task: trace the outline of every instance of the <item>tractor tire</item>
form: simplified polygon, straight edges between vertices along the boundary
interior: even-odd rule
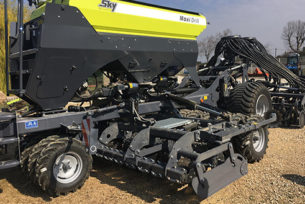
[[[35,182],[35,178],[34,180],[35,174],[35,170],[36,164],[42,150],[47,147],[49,143],[53,142],[61,137],[58,136],[56,135],[54,136],[50,136],[42,140],[31,148],[31,151],[29,155],[28,156],[27,166],[26,175],[34,182]]]
[[[268,137],[269,133],[267,127],[264,127],[260,128],[256,131],[251,132],[245,135],[236,137],[232,139],[232,141],[234,148],[235,152],[240,154],[247,159],[249,163],[253,163],[258,162],[263,159],[264,156],[268,147],[269,138]],[[256,123],[258,120],[254,118],[255,119],[249,119]]]
[[[39,143],[42,139],[42,137],[36,137],[34,138],[30,138],[32,139],[28,140],[26,145],[22,148],[20,158],[20,164],[22,172],[27,176],[28,176],[28,168],[29,158],[33,150],[33,149],[37,143]]]
[[[34,146],[30,146],[26,148],[21,152],[20,163],[21,169],[24,174],[28,176],[28,167],[29,157],[32,151],[33,147]]]
[[[57,139],[47,145],[47,147],[43,149],[37,161],[36,166],[36,181],[41,188],[48,193],[53,196],[65,195],[70,192],[74,192],[81,187],[88,178],[92,167],[92,159],[91,155],[87,152],[85,147],[79,140],[72,138],[65,137]]]
[[[229,103],[228,103],[227,107],[231,112],[236,113],[242,113],[248,115],[258,115],[265,118],[265,114],[269,112],[273,109],[272,106],[271,96],[268,89],[262,83],[258,82],[245,82],[247,83],[240,84],[235,87],[232,91],[230,95]]]
[[[298,128],[303,129],[305,125],[305,112],[304,111],[300,111],[302,112],[299,112],[298,123]]]

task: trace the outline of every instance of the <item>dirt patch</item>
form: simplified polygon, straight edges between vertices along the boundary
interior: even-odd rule
[[[95,160],[94,168],[89,179],[82,188],[75,193],[55,198],[51,198],[46,194],[34,186],[21,174],[19,170],[9,171],[5,173],[0,172],[0,197],[1,203],[108,203],[188,203],[200,203],[191,189],[184,186],[179,186],[166,181],[148,176],[137,171],[124,168],[102,160]],[[260,163],[249,165],[249,171],[248,175],[233,183],[206,200],[201,202],[201,204],[214,203],[228,203],[232,204],[243,203],[305,203],[305,129],[298,130],[292,129],[270,129],[270,141],[268,151],[265,157]]]

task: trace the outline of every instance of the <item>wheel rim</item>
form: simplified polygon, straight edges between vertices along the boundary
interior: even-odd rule
[[[269,110],[269,102],[267,96],[266,96],[262,94],[262,95],[259,96],[256,104],[256,114],[260,116],[264,117],[265,113]]]
[[[73,152],[69,152],[67,153],[61,154],[56,160],[53,166],[53,174],[56,180],[61,183],[66,184],[70,183],[76,180],[80,175],[82,170],[83,164],[81,157],[77,154]]]
[[[259,130],[254,132],[253,135],[253,147],[256,152],[260,152],[264,149],[266,138],[266,137],[265,133],[263,129],[261,129]]]

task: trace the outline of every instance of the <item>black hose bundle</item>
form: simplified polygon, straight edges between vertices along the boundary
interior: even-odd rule
[[[244,38],[235,36],[233,37],[226,37],[222,38],[220,42],[217,44],[214,55],[208,63],[206,67],[215,66],[219,56],[223,54],[225,60],[229,60],[233,61],[236,56],[246,59],[256,64],[263,71],[268,72],[273,79],[279,82],[283,78],[287,80],[287,81],[292,87],[302,89],[300,90],[305,90],[305,80],[299,77],[289,70],[275,58],[269,54],[264,47],[259,41],[254,38]]]

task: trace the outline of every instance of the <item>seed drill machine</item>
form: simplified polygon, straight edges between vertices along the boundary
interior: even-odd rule
[[[82,186],[88,177],[92,166],[92,156],[97,157],[182,185],[189,184],[200,198],[204,199],[248,173],[248,164],[261,160],[266,152],[268,140],[268,125],[277,119],[273,113],[267,118],[230,112],[226,109],[218,109],[207,105],[204,101],[214,100],[227,93],[225,80],[219,79],[216,98],[211,98],[207,95],[208,89],[201,84],[196,68],[198,53],[197,37],[206,27],[206,19],[201,14],[133,1],[121,0],[70,0],[28,1],[36,6],[28,22],[23,23],[23,0],[18,0],[18,21],[11,24],[9,34],[7,15],[5,18],[7,93],[16,95],[30,104],[29,111],[21,114],[3,109],[0,113],[0,169],[7,169],[19,166],[28,178],[45,191],[55,196],[73,192]],[[176,75],[184,68],[188,69],[194,85],[190,87],[178,83]],[[7,13],[7,1],[5,0],[5,13]],[[88,84],[93,81],[94,86]]]

